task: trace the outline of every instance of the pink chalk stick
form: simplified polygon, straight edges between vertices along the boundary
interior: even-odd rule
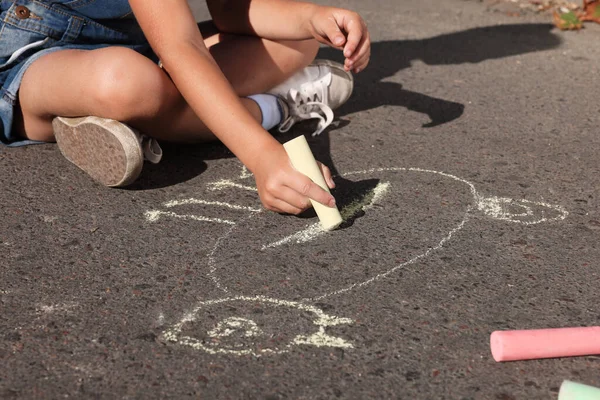
[[[598,327],[584,327],[551,329],[529,330],[496,331],[491,334],[490,341],[492,355],[496,362],[507,361],[576,356],[593,355],[600,355],[600,326]]]

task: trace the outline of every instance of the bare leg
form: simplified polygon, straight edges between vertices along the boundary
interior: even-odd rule
[[[90,51],[67,50],[53,53],[38,59],[26,72],[19,93],[20,110],[15,115],[15,129],[23,136],[35,140],[54,141],[51,122],[55,116],[73,117],[91,115],[122,121],[157,139],[181,142],[197,142],[215,140],[214,136],[191,110],[165,72],[148,59],[129,49],[120,46]],[[206,38],[212,54],[235,90],[241,96],[265,92],[313,61],[319,46],[315,41],[293,42],[277,42],[250,37],[219,35]],[[259,108],[251,99],[240,99],[259,122],[261,115]],[[239,68],[243,61],[244,68]]]

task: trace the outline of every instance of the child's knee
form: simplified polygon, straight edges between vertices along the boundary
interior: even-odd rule
[[[127,48],[102,49],[103,53],[97,55],[95,74],[95,80],[97,84],[94,95],[95,100],[105,117],[120,120],[127,120],[142,115],[152,115],[158,113],[165,108],[172,107],[173,103],[178,101],[180,97],[179,93],[164,71],[147,58]]]
[[[313,62],[317,55],[319,48],[319,43],[315,40],[305,40],[299,42],[298,47],[299,45],[299,50],[304,56],[304,64],[307,65]]]
[[[305,67],[314,61],[319,49],[319,43],[315,40],[304,40],[300,41],[289,41],[282,42],[280,43],[293,50],[286,58],[287,69],[292,69],[289,71],[285,71],[287,74],[295,72]]]

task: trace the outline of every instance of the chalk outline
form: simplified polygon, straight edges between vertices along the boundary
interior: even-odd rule
[[[335,295],[345,293],[356,288],[360,288],[385,277],[404,267],[411,265],[443,247],[445,243],[451,240],[452,236],[462,229],[469,219],[472,212],[476,209],[489,217],[499,220],[527,225],[532,225],[551,221],[564,220],[569,213],[561,206],[557,206],[542,202],[523,200],[516,200],[505,197],[486,197],[480,194],[472,183],[464,179],[451,174],[432,170],[417,168],[387,167],[389,168],[377,168],[361,171],[356,171],[339,175],[343,177],[372,174],[379,172],[415,172],[439,175],[465,184],[469,187],[475,203],[468,206],[462,221],[445,236],[439,243],[407,261],[392,268],[385,272],[376,275],[362,282],[352,284],[344,288],[316,297],[302,299],[303,302],[316,302]],[[509,217],[507,212],[503,212],[500,204],[511,204],[526,209],[524,213],[511,215],[518,217],[523,217],[533,215],[527,204],[548,208],[559,213],[557,217],[548,219],[543,217],[536,221],[522,221]],[[209,276],[217,288],[230,295],[227,287],[221,284],[215,273],[216,269],[214,256],[222,240],[228,237],[235,228],[235,223],[226,233],[218,238],[212,250],[208,255]],[[264,210],[259,211],[242,220],[243,222],[254,217]]]
[[[181,321],[163,332],[165,339],[205,351],[212,354],[234,354],[238,355],[251,354],[255,356],[266,354],[281,354],[289,351],[293,345],[307,344],[319,347],[324,346],[353,348],[352,344],[325,334],[325,325],[314,322],[319,328],[318,332],[310,336],[298,336],[282,349],[263,349],[258,353],[251,350],[217,349],[209,348],[196,339],[187,336],[179,337],[183,324],[195,320],[195,315],[203,306],[230,301],[261,301],[273,304],[292,306],[310,311],[318,315],[327,315],[323,311],[305,303],[318,301],[335,295],[339,295],[367,285],[386,277],[399,269],[415,263],[442,248],[459,231],[465,226],[475,210],[493,219],[527,225],[532,225],[546,222],[563,220],[568,216],[568,212],[562,206],[526,200],[516,200],[506,197],[486,197],[479,193],[471,182],[448,173],[419,168],[389,167],[350,172],[340,176],[346,176],[370,174],[381,172],[415,172],[435,174],[463,183],[469,187],[475,203],[469,205],[461,222],[446,235],[439,243],[407,261],[393,267],[387,271],[376,275],[366,280],[320,296],[302,299],[298,302],[270,298],[265,296],[239,296],[201,302],[192,312],[187,314]],[[229,294],[228,289],[221,284],[215,274],[214,255],[223,239],[227,238],[238,224],[233,221],[210,218],[193,215],[183,215],[155,210],[146,212],[146,218],[150,221],[156,221],[160,215],[209,222],[223,223],[230,226],[223,235],[218,237],[214,246],[208,256],[209,276],[217,288]],[[232,209],[249,211],[250,215],[242,220],[243,222],[261,213],[264,209],[254,209],[221,202],[211,202],[195,199],[165,202],[166,208],[184,204],[196,204],[215,205]],[[553,218],[542,217],[534,221],[523,221],[515,218],[522,217],[529,217],[533,215],[531,205],[547,208],[556,211],[559,215]],[[230,180],[225,179],[207,184],[210,190],[221,190],[232,187],[256,192],[254,187],[239,184]],[[519,207],[524,211],[520,213],[509,213],[502,205]],[[244,168],[239,179],[245,179],[253,176]],[[353,322],[349,319],[327,316],[348,323]],[[369,208],[374,201],[362,207],[363,210]]]

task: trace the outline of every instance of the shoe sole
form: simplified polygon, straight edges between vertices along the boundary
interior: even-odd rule
[[[66,159],[85,172],[98,182],[108,187],[120,187],[128,185],[134,182],[140,174],[143,166],[143,154],[136,134],[128,127],[118,121],[91,116],[89,117],[74,118],[56,117],[52,123],[55,136],[59,149]]]
[[[330,67],[332,71],[337,71],[337,76],[346,76],[350,83],[350,89],[348,95],[343,99],[338,107],[345,103],[351,96],[353,92],[354,86],[354,78],[351,72],[347,71],[343,68],[343,65],[337,62],[325,59],[315,59],[310,65],[322,65]]]

